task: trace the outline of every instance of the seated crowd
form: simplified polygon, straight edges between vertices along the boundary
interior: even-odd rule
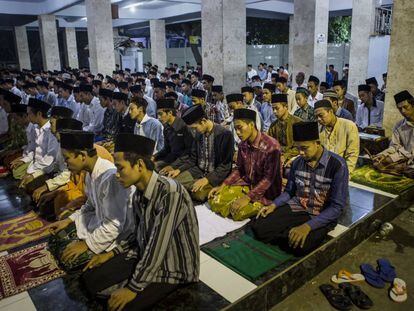
[[[169,67],[161,75],[157,66],[148,65],[145,72],[114,71],[112,76],[94,75],[87,70],[67,69],[61,72],[0,71],[0,158],[3,176],[12,175],[33,199],[40,216],[52,222],[49,249],[66,271],[82,270],[81,280],[90,296],[108,297],[109,310],[138,310],[148,308],[181,285],[198,281],[200,262],[199,228],[194,205],[207,201],[212,211],[235,220],[252,219],[249,225],[258,240],[276,244],[300,257],[318,247],[335,226],[347,203],[349,177],[356,166],[360,151],[359,133],[373,127],[382,127],[384,108],[384,94],[373,77],[358,87],[359,102],[347,93],[345,81],[334,81],[331,86],[312,76],[294,90],[290,88],[284,71],[271,73],[266,81],[257,75],[249,78],[248,85],[236,93],[225,94],[221,85],[214,84],[214,77],[194,71],[189,74]],[[407,167],[414,168],[414,98],[407,90],[393,95],[403,119],[395,125],[389,148],[373,157],[375,164],[406,161]]]

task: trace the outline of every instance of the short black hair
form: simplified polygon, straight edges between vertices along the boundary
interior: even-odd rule
[[[44,110],[38,109],[34,107],[28,107],[32,110],[33,114],[37,115],[38,112],[40,112],[42,116],[42,118],[43,118],[47,119],[48,117],[48,112]]]
[[[177,114],[175,109],[165,108],[161,108],[163,109],[159,109],[165,112],[165,113],[172,112],[170,113],[174,116],[178,115]]]
[[[143,160],[143,161],[145,165],[148,170],[153,171],[155,168],[155,166],[152,160],[151,159],[142,155],[139,155],[135,153],[129,152],[124,152],[124,159],[130,163],[131,165],[132,166],[136,164],[140,159]]]
[[[137,106],[138,107],[142,107],[144,113],[146,113],[146,110],[148,105],[147,101],[143,98],[139,97],[132,97],[130,101],[130,104],[133,104]]]

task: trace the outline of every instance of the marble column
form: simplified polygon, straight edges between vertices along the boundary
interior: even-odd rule
[[[321,81],[325,81],[326,77],[327,49],[328,32],[329,10],[329,0],[294,0],[293,39],[289,41],[292,45],[292,69],[291,71],[294,77],[298,71],[304,72],[306,81],[310,75],[316,75]]]
[[[375,6],[376,0],[353,0],[352,7],[352,14],[351,35],[349,64],[348,91],[352,94],[357,95],[357,86],[364,83],[368,73],[369,52],[370,40],[370,36],[373,32],[374,28],[375,12]]]
[[[64,32],[65,60],[66,65],[72,68],[78,68],[79,66],[77,48],[76,36],[76,32],[75,28],[66,28],[65,27]]]
[[[392,23],[391,38],[389,54],[387,85],[385,100],[385,105],[383,126],[386,130],[388,136],[390,135],[395,123],[403,118],[396,107],[394,99],[395,94],[403,90],[407,90],[414,96],[413,75],[414,59],[411,55],[414,50],[414,1],[410,0],[399,0],[394,1]]]
[[[240,88],[245,85],[246,65],[246,6],[244,0],[211,0],[207,1],[202,1],[201,7],[202,29],[202,58],[203,72],[211,75],[215,77],[215,84],[222,84],[225,93],[236,92],[240,92]]]
[[[114,47],[111,8],[111,0],[85,0],[87,22],[89,57],[90,70],[94,74],[100,73],[104,75],[111,75],[115,67]]]
[[[56,25],[56,20],[54,15],[41,15],[38,17],[39,27],[39,31],[43,64],[43,70],[61,70],[60,56],[59,51],[57,32]]]
[[[158,65],[159,70],[163,72],[165,67],[167,66],[166,45],[165,22],[165,20],[150,20],[150,29],[151,51],[151,61],[153,65]]]
[[[16,44],[16,48],[18,59],[19,66],[20,70],[25,69],[31,69],[31,65],[29,49],[27,36],[26,27],[24,26],[23,26],[14,27],[15,40]]]

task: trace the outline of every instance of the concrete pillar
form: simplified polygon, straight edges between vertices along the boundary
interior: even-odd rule
[[[59,51],[57,32],[56,25],[56,20],[54,15],[41,15],[38,17],[39,27],[39,31],[43,64],[43,70],[61,70],[60,56]]]
[[[349,64],[348,91],[353,94],[357,95],[357,85],[365,83],[368,72],[370,37],[374,30],[375,10],[375,6],[376,0],[353,0],[352,7],[352,14],[351,35]]]
[[[305,73],[306,79],[312,74],[318,77],[321,81],[325,81],[326,75],[327,51],[328,30],[329,12],[329,0],[294,0],[294,21],[292,47],[292,61],[293,67],[291,71],[294,77],[297,72],[301,71]]]
[[[115,67],[113,35],[111,8],[111,0],[85,0],[87,23],[89,54],[90,69],[93,74],[101,73],[104,75],[111,75]]]
[[[166,47],[165,21],[166,20],[150,20],[150,29],[151,51],[151,61],[153,65],[158,65],[159,69],[163,72],[167,64]]]
[[[207,1],[202,1],[201,7],[202,27],[202,52],[203,72],[211,75],[215,77],[215,84],[222,84],[225,93],[234,92],[240,92],[240,88],[245,85],[246,65],[246,6],[244,0],[211,0]]]
[[[293,41],[295,32],[294,29],[294,17],[292,14],[289,18],[289,44],[288,57],[289,70],[290,72],[293,67]]]
[[[395,123],[403,118],[396,107],[394,99],[394,95],[399,92],[406,89],[412,94],[414,94],[414,87],[412,82],[413,76],[414,58],[410,56],[414,50],[414,42],[412,39],[414,36],[414,1],[410,0],[400,0],[394,1],[392,23],[391,40],[389,54],[387,85],[387,92],[385,98],[385,105],[383,126],[389,136]]]
[[[114,49],[114,52],[115,64],[119,66],[120,69],[121,67],[121,55],[119,51]],[[113,32],[114,40],[118,37],[119,37],[118,30],[118,28],[113,28]]]
[[[78,68],[79,66],[77,48],[76,36],[76,32],[75,28],[65,28],[64,31],[65,59],[65,61],[66,65],[72,68]]]
[[[14,31],[15,37],[18,60],[20,70],[25,69],[31,69],[31,65],[29,49],[27,36],[26,27],[24,26],[20,26],[18,27],[14,27]]]

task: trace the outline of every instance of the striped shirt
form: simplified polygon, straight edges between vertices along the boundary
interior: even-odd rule
[[[344,159],[324,148],[323,154],[314,169],[300,155],[293,163],[290,171],[287,185],[284,192],[273,201],[276,206],[280,206],[287,204],[291,207],[292,211],[305,211],[309,213],[312,218],[307,223],[313,230],[330,225],[335,223],[345,207],[348,190],[348,184],[349,176],[347,165]]]
[[[183,186],[172,179],[161,176],[154,172],[144,193],[136,191],[133,200],[133,206],[137,225],[135,233],[126,241],[114,250],[115,254],[128,251],[127,258],[139,258],[135,270],[126,287],[136,292],[142,290],[151,283],[166,283],[173,284],[197,282],[199,274],[199,230],[195,211],[191,198]]]

